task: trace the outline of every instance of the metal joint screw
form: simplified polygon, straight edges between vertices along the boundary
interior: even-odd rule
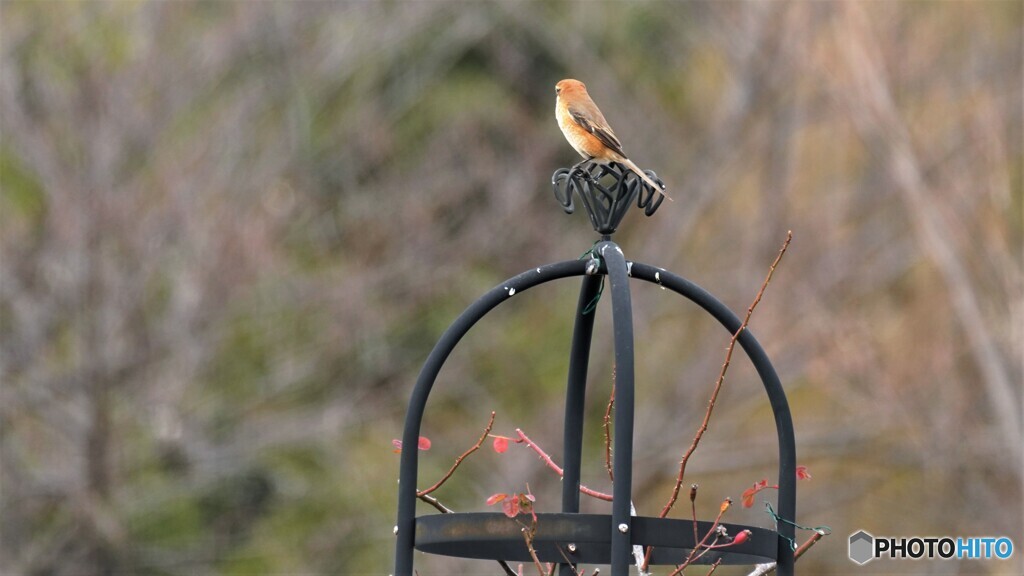
[[[393,534],[397,535],[399,531],[399,529],[397,525],[396,524],[393,528]]]
[[[618,530],[622,533],[627,533],[629,528],[629,526],[625,523],[620,523],[618,526]]]
[[[577,550],[577,546],[573,543],[571,543],[567,545],[567,549],[569,553],[575,553]]]

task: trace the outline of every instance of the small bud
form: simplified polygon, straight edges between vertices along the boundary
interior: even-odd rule
[[[796,466],[796,475],[798,480],[811,479],[812,477],[808,470],[806,466]]]
[[[690,489],[690,493],[689,495],[691,503],[695,502],[695,501],[697,494],[698,484],[695,483],[691,485]]]
[[[723,513],[729,508],[732,502],[732,499],[727,497],[722,503],[720,508],[720,512]]]

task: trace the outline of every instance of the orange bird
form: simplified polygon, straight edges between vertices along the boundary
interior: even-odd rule
[[[656,190],[663,191],[665,187],[656,183],[627,157],[619,141],[600,110],[590,97],[584,84],[576,79],[563,79],[556,84],[556,120],[565,137],[575,150],[586,160],[593,160],[604,165],[614,162],[623,164]]]

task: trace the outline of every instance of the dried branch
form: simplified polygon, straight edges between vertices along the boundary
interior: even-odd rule
[[[496,412],[492,411],[489,421],[485,428],[483,433],[476,443],[472,447],[456,458],[455,462],[445,475],[436,483],[428,488],[417,492],[417,498],[422,501],[432,506],[442,513],[453,513],[454,511],[429,494],[442,486],[453,474],[465,458],[480,448],[490,433],[496,416]],[[505,561],[498,560],[499,565],[502,567],[507,576],[516,576],[514,572]]]
[[[610,480],[614,481],[614,475],[611,456],[611,433],[610,428],[611,414],[614,406],[615,396],[614,371],[613,372],[613,383],[610,396],[606,408],[603,419],[604,442],[605,452],[605,466]]]
[[[557,465],[545,451],[528,437],[522,430],[517,428],[516,432],[519,437],[518,442],[524,443],[540,456],[540,457],[548,467],[554,471],[561,477],[563,476],[563,469]],[[606,501],[612,501],[611,495],[593,490],[581,484],[579,489],[582,494]]]
[[[536,533],[537,525],[536,517],[534,515],[534,519],[530,527],[522,525],[521,531],[529,553],[538,571],[539,576],[546,576],[543,565],[540,560],[532,543]]]
[[[713,389],[704,418],[691,443],[680,462],[679,472],[670,498],[660,513],[659,517],[665,518],[676,502],[685,474],[685,469],[689,459],[706,431],[729,366],[736,343],[740,335],[746,328],[754,310],[759,303],[773,275],[776,268],[786,251],[792,238],[792,232],[788,230],[786,238],[778,254],[772,264],[765,279],[751,304],[741,325],[732,336],[726,351],[725,359]]]
[[[696,544],[687,559],[682,566],[681,569],[687,566],[704,555],[708,551],[716,546],[718,538],[722,535],[719,529],[720,521],[724,514],[729,508],[732,502],[731,498],[726,498],[720,506],[720,510],[714,521],[702,540]],[[716,538],[708,545],[708,540],[713,534]]]
[[[699,528],[698,523],[695,504],[698,486],[699,485],[695,483],[691,485],[690,495],[691,509],[691,513],[693,524],[694,538],[694,542],[698,541]],[[649,559],[649,553],[648,555],[648,561]]]
[[[706,572],[706,576],[710,576],[715,572],[717,568],[722,562],[722,558],[718,558],[715,562],[711,564],[707,573]]]
[[[797,560],[824,536],[829,534],[822,530],[816,530],[807,541],[800,545],[794,553],[794,560]],[[777,567],[775,562],[760,564],[751,572],[747,576],[765,576],[774,573]]]
[[[483,433],[475,445],[474,445],[458,457],[445,475],[436,483],[432,486],[417,493],[417,497],[422,497],[431,493],[441,487],[453,474],[465,458],[480,448],[490,433],[494,423],[496,412],[492,411],[489,421],[485,428]]]
[[[666,517],[676,502],[684,479],[686,466],[707,428],[727,372],[736,343],[741,333],[745,330],[771,279],[777,266],[787,250],[792,238],[792,231],[788,231],[786,238],[770,267],[765,279],[750,306],[741,325],[732,336],[728,345],[724,361],[712,392],[704,418],[689,447],[682,457],[678,474],[669,499],[658,516],[662,518]],[[648,546],[644,562],[644,569],[647,568],[653,548]],[[691,504],[695,498],[696,484],[691,489]]]
[[[436,509],[443,513],[452,513],[455,512],[438,501],[435,497],[424,494],[417,494],[417,498],[426,503],[432,506]]]
[[[794,554],[794,559],[798,559],[819,541],[824,536],[828,534],[823,531],[819,530],[814,532],[808,540],[798,547]]]
[[[727,498],[722,502],[719,512],[711,526],[701,541],[697,542],[684,562],[668,575],[671,576],[676,576],[680,573],[693,562],[705,554],[715,546],[720,535],[720,531],[718,529],[720,521],[725,512],[731,505],[731,499]],[[708,539],[714,534],[715,538],[711,544],[707,544]]]

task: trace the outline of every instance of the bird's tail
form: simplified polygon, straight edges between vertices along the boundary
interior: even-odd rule
[[[657,183],[643,172],[637,165],[627,158],[622,160],[621,163],[623,164],[636,174],[645,182],[655,190],[660,191],[668,200],[672,201],[672,199],[669,195],[665,193],[665,186]]]

